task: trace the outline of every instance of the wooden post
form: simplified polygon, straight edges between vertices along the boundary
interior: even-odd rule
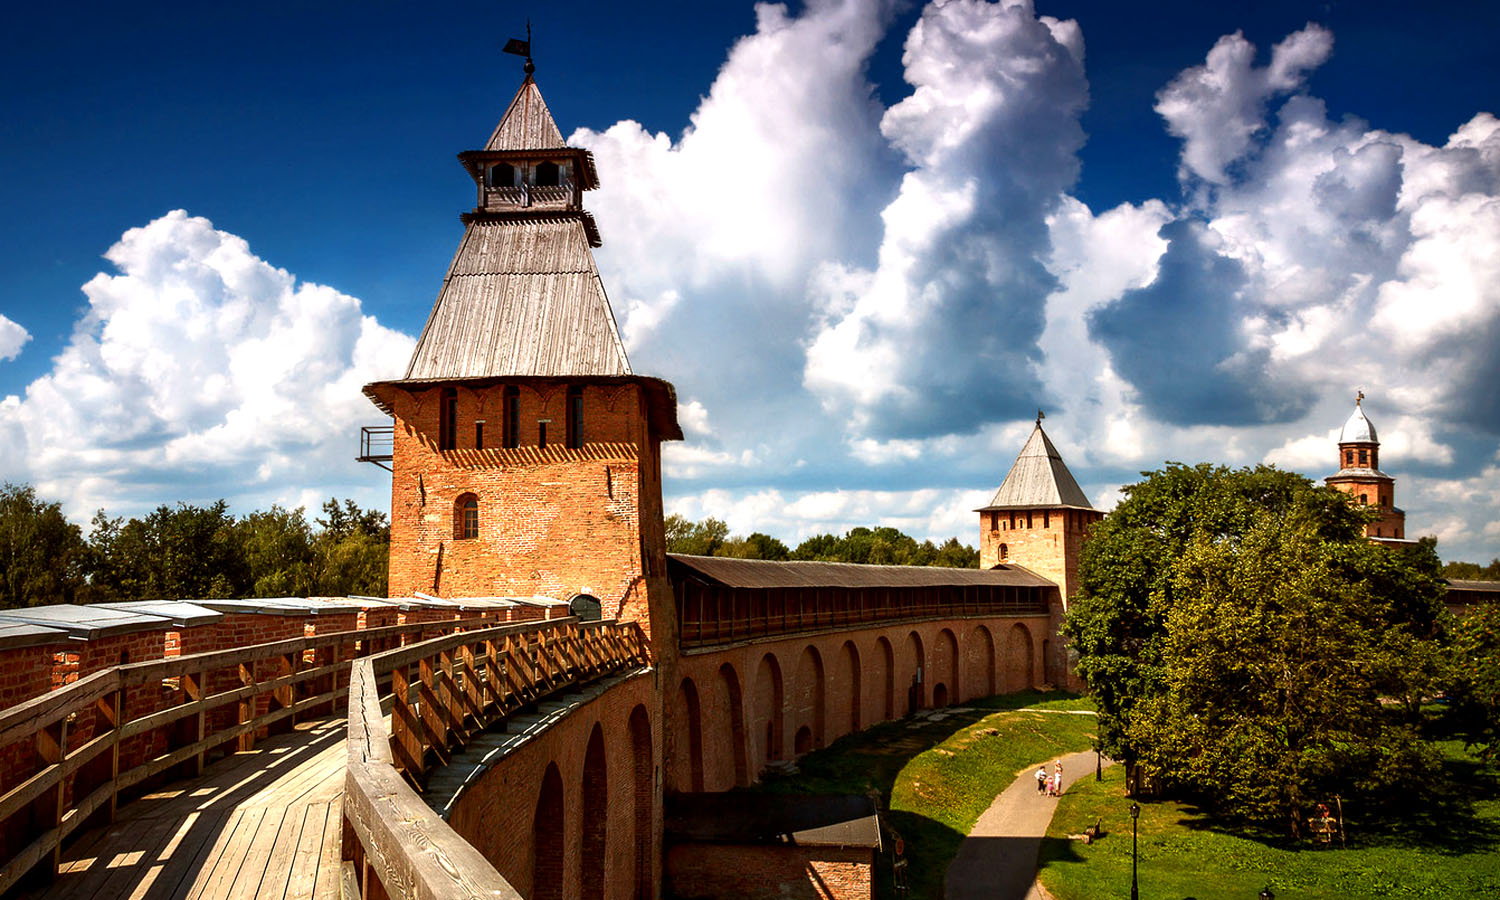
[[[123,687],[99,698],[96,705],[96,716],[95,737],[99,736],[100,729],[97,723],[102,721],[109,731],[113,732],[107,758],[109,782],[112,786],[104,820],[111,823],[115,820],[118,809],[118,789],[114,787],[118,782],[120,771],[120,744],[118,733],[122,723],[122,703]],[[90,785],[88,790],[92,790],[94,785]],[[75,787],[75,793],[81,793]]]
[[[66,752],[67,730],[66,717],[37,731],[35,741],[39,772],[61,763]],[[34,821],[37,834],[60,827],[65,810],[65,779],[59,777],[56,783],[41,794],[34,804]],[[49,880],[57,875],[60,867],[61,841],[51,849],[49,861],[44,873]]]
[[[182,676],[182,695],[187,703],[201,702],[204,698],[203,686],[205,674],[202,670],[193,672],[184,672]],[[186,724],[185,731],[184,746],[204,740],[206,733],[206,712],[200,707],[196,714],[184,720]],[[188,761],[187,769],[191,778],[202,775],[205,763],[205,753],[201,750]]]
[[[242,725],[255,721],[255,711],[259,697],[253,693],[248,696],[241,698],[238,703],[238,723]],[[254,686],[257,682],[254,671],[254,663],[239,663],[238,669],[241,686]],[[237,747],[239,751],[249,751],[254,749],[255,731],[253,728],[238,736]]]
[[[421,705],[420,716],[427,744],[436,754],[442,765],[447,765],[450,759],[447,749],[447,735],[444,723],[446,716],[445,710],[440,707],[436,684],[437,678],[432,657],[424,657],[419,662],[419,701]]]

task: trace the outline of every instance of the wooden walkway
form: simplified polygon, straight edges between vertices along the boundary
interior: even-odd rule
[[[26,896],[40,900],[143,900],[243,898],[261,900],[339,899],[345,757],[345,717],[299,724],[294,732],[259,741],[253,751],[236,753],[209,766],[200,778],[174,783],[122,807],[114,824],[88,832],[64,852],[61,873],[53,883]]]

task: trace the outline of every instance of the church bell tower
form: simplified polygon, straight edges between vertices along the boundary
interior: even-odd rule
[[[580,608],[642,623],[656,647],[672,646],[671,591],[666,575],[661,493],[660,443],[681,438],[674,388],[664,380],[633,374],[591,251],[602,239],[581,198],[600,184],[591,153],[566,144],[534,80],[529,59],[526,76],[484,147],[458,155],[475,184],[476,206],[461,216],[465,231],[403,378],[366,385],[365,394],[393,419],[390,596],[426,593],[441,597],[541,595],[580,602]]]
[[[1406,543],[1404,536],[1405,512],[1394,505],[1394,478],[1379,470],[1379,442],[1375,428],[1365,414],[1361,404],[1365,396],[1361,390],[1357,393],[1355,408],[1341,430],[1339,441],[1339,470],[1324,480],[1329,487],[1348,494],[1351,500],[1374,510],[1379,518],[1365,526],[1365,535],[1376,541]]]

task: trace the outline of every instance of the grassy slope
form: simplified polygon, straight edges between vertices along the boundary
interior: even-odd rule
[[[1466,773],[1473,795],[1463,809],[1452,810],[1431,829],[1397,836],[1376,836],[1348,849],[1278,846],[1209,829],[1208,819],[1193,808],[1170,802],[1143,803],[1139,823],[1139,882],[1141,897],[1248,900],[1269,884],[1278,900],[1344,900],[1348,898],[1461,898],[1500,897],[1500,803],[1492,773],[1478,769],[1455,742],[1442,745],[1451,763]],[[1107,772],[1102,786],[1089,779],[1075,784],[1061,801],[1041,853],[1041,882],[1059,900],[1129,895],[1131,856],[1130,801],[1123,797],[1123,771],[1118,767]],[[1101,818],[1107,837],[1090,846],[1065,838]]]
[[[877,790],[907,846],[912,898],[941,898],[943,875],[963,836],[992,801],[1018,774],[1047,759],[1093,746],[1094,717],[1018,711],[1023,706],[1050,709],[1090,709],[1090,701],[1065,695],[1028,692],[976,701],[963,707],[974,711],[954,714],[938,721],[904,720],[884,724],[844,738],[799,760],[799,775],[769,778],[756,789],[789,793],[863,794]],[[888,858],[877,865],[877,886],[880,896],[891,896]]]

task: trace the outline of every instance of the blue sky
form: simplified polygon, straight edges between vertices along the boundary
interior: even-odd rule
[[[29,9],[0,38],[0,158],[9,177],[0,249],[0,477],[34,482],[82,522],[98,507],[129,514],[165,501],[228,498],[240,509],[348,494],[384,507],[384,473],[350,462],[358,425],[379,422],[357,384],[401,370],[457,241],[472,189],[453,155],[482,143],[520,80],[519,61],[497,50],[534,18],[539,83],[564,133],[597,153],[604,187],[587,198],[605,233],[599,261],[636,370],[676,382],[690,439],[667,456],[668,508],[787,538],[881,521],[921,535],[975,539],[973,514],[1003,478],[1038,406],[1075,474],[1102,507],[1139,471],[1171,459],[1277,463],[1319,478],[1331,471],[1333,433],[1362,386],[1412,534],[1439,534],[1444,557],[1486,560],[1500,552],[1500,360],[1500,129],[1481,114],[1499,111],[1500,72],[1489,44],[1500,16],[1490,4],[1131,4],[1087,2],[891,4],[853,1],[778,8],[724,3],[591,4],[583,15],[516,4],[280,4]]]

